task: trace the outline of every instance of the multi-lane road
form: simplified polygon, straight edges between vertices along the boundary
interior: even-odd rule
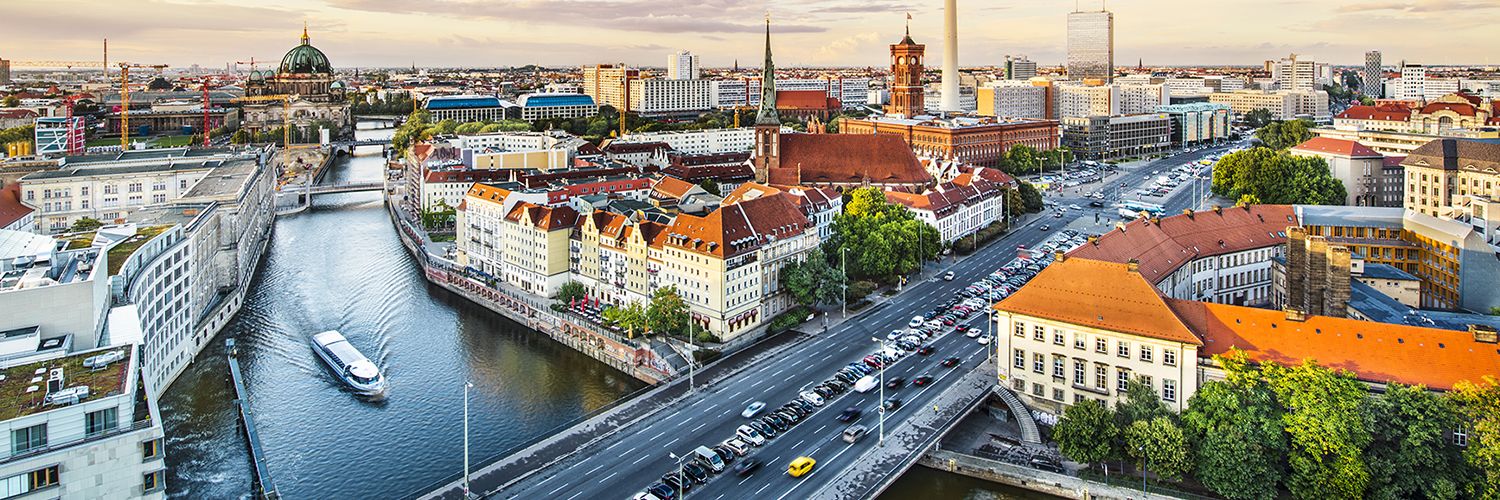
[[[859,360],[879,347],[872,337],[884,338],[891,330],[904,327],[911,317],[924,313],[1015,257],[1017,244],[1033,247],[1051,235],[1039,228],[1044,224],[1063,226],[1075,218],[1092,217],[1095,211],[1083,210],[1055,220],[1048,216],[1016,229],[956,265],[946,260],[927,269],[925,277],[908,285],[912,289],[852,319],[827,330],[758,365],[742,371],[592,445],[498,492],[501,497],[565,499],[629,498],[679,466],[669,455],[688,456],[700,445],[715,445],[734,436],[735,429],[747,421],[740,414],[750,402],[763,401],[773,408],[798,397],[799,392],[830,378],[840,367]],[[798,498],[808,496],[852,464],[869,447],[878,445],[879,389],[861,394],[851,390],[828,401],[823,408],[747,455],[763,462],[763,468],[744,478],[727,471],[688,491],[692,498]],[[925,374],[934,378],[926,387],[907,386],[884,395],[902,399],[901,407],[885,416],[887,433],[917,412],[930,410],[932,400],[953,380],[988,359],[989,348],[950,330],[930,342],[937,350],[930,356],[911,354],[889,367],[884,376],[911,379]],[[1092,186],[1148,183],[1152,170],[1164,170],[1201,158],[1221,149],[1180,154],[1122,172],[1102,183],[1082,186],[1084,193]],[[840,434],[848,425],[834,418],[848,406],[864,411],[858,422],[869,427],[871,434],[853,445],[843,441]],[[811,456],[818,462],[811,473],[795,479],[786,474],[787,463],[799,456]],[[1185,186],[1172,193],[1165,204],[1169,213],[1192,204],[1192,188]],[[1088,199],[1055,192],[1054,203],[1085,205]],[[988,330],[983,313],[971,317],[969,325]],[[941,360],[955,356],[963,360],[957,368],[941,367]],[[948,265],[957,276],[952,282],[938,278]],[[1109,203],[1120,201],[1117,193]],[[818,328],[814,322],[803,327]]]

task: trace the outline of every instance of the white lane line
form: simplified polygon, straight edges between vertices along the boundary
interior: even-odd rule
[[[607,464],[600,464],[600,465],[588,471],[587,474],[592,474],[600,469],[601,469]]]
[[[766,488],[770,486],[769,482],[760,488],[756,491],[756,496],[759,496],[761,492],[765,490]]]
[[[634,465],[639,463],[647,458],[647,455],[643,455],[641,456],[631,463],[631,465]]]
[[[658,433],[651,438],[651,442],[659,438],[665,434],[667,430],[662,430],[662,431]]]
[[[798,441],[793,447],[793,448],[800,449],[805,442],[806,440],[805,438],[803,439]]]
[[[619,474],[619,471],[615,471],[610,474],[609,475],[604,477],[603,481],[607,481],[618,474]]]
[[[548,476],[542,480],[537,483],[537,486],[542,486],[540,485],[544,484],[554,478],[556,476]]]
[[[571,499],[576,498],[582,494],[582,492],[578,492],[580,493],[576,493],[568,498],[568,500],[573,500]]]
[[[693,432],[695,432],[706,426],[708,422],[705,422],[701,423],[692,429]]]
[[[557,488],[556,488],[548,493],[548,496],[552,496],[554,495],[561,490],[567,487],[569,485],[565,483]]]
[[[665,447],[670,448],[672,444],[674,444],[681,439],[680,435],[679,437],[675,438],[667,443],[666,443]]]
[[[818,429],[817,433],[820,434],[826,429],[828,425],[826,424],[824,425]]]

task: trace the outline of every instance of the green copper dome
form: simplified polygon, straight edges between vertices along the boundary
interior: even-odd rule
[[[290,50],[283,58],[279,70],[280,74],[332,74],[331,65],[323,52],[309,44],[309,39],[305,29],[300,45]]]

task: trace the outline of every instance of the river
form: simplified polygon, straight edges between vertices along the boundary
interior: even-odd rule
[[[412,493],[462,470],[462,404],[464,380],[474,383],[470,398],[471,449],[474,462],[528,442],[644,386],[631,377],[427,283],[400,244],[377,192],[318,196],[310,211],[278,219],[265,259],[241,312],[169,389],[160,403],[167,438],[168,494],[174,498],[248,498],[251,466],[232,406],[222,339],[235,338],[272,478],[285,499],[390,498]],[[387,400],[368,402],[346,391],[309,349],[308,334],[335,328],[381,367],[391,384]],[[380,180],[384,163],[376,148],[364,148],[356,157],[340,159],[324,182]],[[391,129],[357,131],[359,139],[391,137]]]
[[[881,495],[878,500],[932,499],[953,500],[1056,500],[1059,498],[1050,495],[982,480],[966,476],[914,465]]]

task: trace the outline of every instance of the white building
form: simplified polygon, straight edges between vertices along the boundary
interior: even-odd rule
[[[641,143],[649,143],[658,142],[667,144],[675,151],[694,155],[745,152],[752,150],[754,145],[754,129],[749,127],[740,128],[710,129],[692,131],[680,131],[632,133],[611,141],[612,144]],[[791,129],[784,129],[788,134]]]
[[[1029,81],[999,80],[977,90],[978,114],[986,116],[1043,119],[1047,114],[1047,88],[1031,84]]]
[[[598,114],[599,107],[590,96],[574,93],[534,93],[520,96],[516,103],[520,110],[521,119],[529,121],[558,118],[576,118],[589,117]]]
[[[667,79],[676,80],[695,80],[699,79],[701,74],[700,57],[687,51],[680,51],[667,56]]]
[[[1117,107],[1119,114],[1140,114],[1154,112],[1157,107],[1171,103],[1170,98],[1171,94],[1167,86],[1163,84],[1115,84],[1119,88],[1118,95],[1119,103]]]
[[[1400,67],[1401,73],[1395,98],[1403,100],[1425,100],[1427,95],[1426,89],[1427,75],[1425,66],[1417,64],[1404,64]]]
[[[1120,88],[1110,85],[1094,86],[1071,82],[1060,82],[1054,88],[1054,104],[1056,109],[1053,115],[1060,118],[1102,116],[1112,116],[1120,114],[1119,101]]]
[[[36,230],[42,233],[57,233],[65,231],[77,220],[86,217],[109,223],[122,219],[129,210],[172,202],[183,196],[212,170],[219,158],[199,155],[198,150],[184,149],[167,152],[183,161],[164,161],[144,152],[125,152],[116,160],[111,156],[98,156],[66,161],[59,169],[28,174],[20,180],[22,187],[22,202],[35,210]]]
[[[638,79],[629,81],[629,111],[648,117],[680,115],[695,115],[713,108],[713,84],[711,80],[693,79]]]
[[[1037,76],[1037,66],[1036,62],[1030,60],[1025,56],[1018,56],[1013,58],[1012,56],[1006,56],[1006,69],[1005,78],[1009,80],[1017,80],[1024,81]]]
[[[1273,78],[1277,83],[1279,90],[1313,91],[1321,89],[1323,85],[1331,83],[1332,79],[1331,69],[1327,63],[1320,63],[1304,58],[1299,58],[1297,54],[1293,54],[1274,63],[1273,68]]]
[[[839,99],[843,108],[848,109],[863,107],[870,103],[870,80],[866,78],[844,78],[825,77],[813,79],[776,79],[776,87],[777,91],[806,90],[822,90],[828,92],[829,97]],[[745,78],[743,79],[731,79],[713,80],[713,106],[719,108],[732,108],[745,106],[754,107],[760,104],[760,78]]]
[[[1005,191],[1001,186],[973,175],[966,175],[959,181],[943,183],[922,194],[914,194],[891,191],[884,192],[888,201],[908,207],[917,219],[923,221],[937,229],[943,242],[950,243],[970,235],[1003,219]]]
[[[496,97],[473,95],[457,95],[455,96],[436,96],[428,98],[424,106],[425,110],[430,114],[433,122],[452,119],[460,123],[484,121],[499,121],[505,119],[505,104]]]

